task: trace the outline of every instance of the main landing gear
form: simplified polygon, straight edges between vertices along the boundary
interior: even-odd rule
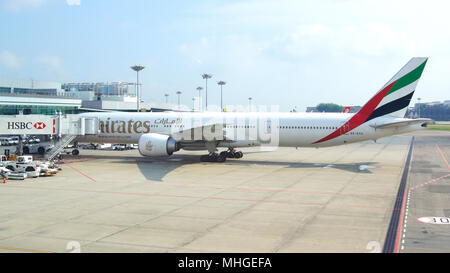
[[[223,156],[216,153],[212,153],[207,155],[202,155],[200,159],[203,162],[217,162],[221,163],[226,161],[226,157]]]
[[[225,156],[227,158],[234,158],[239,159],[243,157],[243,153],[240,151],[236,151],[233,149],[229,149],[228,151],[224,151],[220,153],[220,155]]]
[[[201,156],[200,160],[203,162],[217,162],[221,163],[226,161],[227,158],[234,158],[238,159],[243,157],[243,153],[240,151],[236,151],[233,149],[229,149],[228,151],[224,151],[219,154],[215,153],[209,153],[211,154]]]

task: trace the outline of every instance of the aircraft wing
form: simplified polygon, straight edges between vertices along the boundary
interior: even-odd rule
[[[427,125],[432,123],[433,121],[434,120],[421,118],[422,119],[414,119],[402,120],[398,121],[398,120],[391,121],[387,121],[380,124],[376,124],[370,125],[372,127],[378,129],[390,128],[406,126],[417,124],[422,124]]]

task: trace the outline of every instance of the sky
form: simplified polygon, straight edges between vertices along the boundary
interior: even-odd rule
[[[206,85],[200,74],[207,73],[214,75],[208,82],[208,105],[220,104],[220,89],[216,82],[221,80],[227,82],[223,89],[225,105],[247,105],[250,96],[254,105],[278,106],[282,112],[296,108],[299,112],[324,101],[345,105],[364,105],[410,58],[418,56],[430,58],[417,88],[413,101],[420,97],[422,102],[449,100],[450,35],[448,35],[450,2],[445,0],[375,0],[222,0],[174,0],[168,1],[132,0],[0,0],[0,77],[63,82],[100,82],[113,81],[136,82],[136,74],[129,67],[138,63],[147,67],[139,74],[143,87],[143,97],[145,101],[165,102],[164,94],[168,92],[170,102],[177,103],[176,91],[182,91],[181,103],[192,106],[192,98],[198,94],[196,87]]]

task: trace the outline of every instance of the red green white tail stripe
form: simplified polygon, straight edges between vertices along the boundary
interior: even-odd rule
[[[412,59],[370,100],[364,105],[360,111],[353,116],[345,124],[329,135],[315,142],[315,144],[324,142],[335,138],[347,133],[368,121],[383,116],[387,116],[403,118],[409,105],[423,71],[427,62],[428,58],[417,57]]]

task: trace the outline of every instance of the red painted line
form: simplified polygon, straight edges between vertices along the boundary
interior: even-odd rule
[[[447,167],[450,171],[450,166],[444,155],[438,145],[436,143],[436,148],[445,164],[446,164]]]
[[[298,191],[293,190],[275,189],[270,189],[252,188],[232,187],[226,188],[228,187],[201,186],[193,185],[188,185],[166,184],[161,184],[161,186],[172,187],[177,188],[208,189],[223,190],[236,191],[253,192],[257,192],[282,193],[294,194],[311,195],[328,195],[345,196],[352,197],[375,198],[381,198],[392,199],[392,198],[396,199],[398,197],[391,195],[385,195],[363,194],[345,194],[329,192],[320,192]]]
[[[90,161],[99,160],[96,158],[79,158],[81,159],[76,159],[66,160],[66,159],[62,162],[66,164],[73,163],[86,162]]]
[[[79,170],[71,166],[70,164],[66,163],[64,164],[66,165],[77,172],[90,180],[94,182],[98,182],[96,180],[85,174]]]
[[[430,183],[432,183],[440,180],[447,177],[450,177],[450,174],[448,174],[438,178],[432,179],[428,181],[418,185],[409,188],[405,190],[404,196],[403,199],[401,213],[398,228],[396,239],[396,244],[395,248],[394,253],[399,253],[399,249],[401,238],[402,231],[404,227],[404,223],[405,205],[407,201],[407,197],[409,192],[416,189],[424,186]]]
[[[447,174],[440,177],[436,178],[435,178],[421,184],[411,187],[410,188],[409,190],[413,190],[424,186],[431,183],[438,181],[442,179],[450,176],[450,174]]]
[[[45,251],[35,250],[29,249],[25,249],[15,248],[0,246],[0,249],[4,250],[13,251],[21,252],[36,253],[51,253],[53,252]]]
[[[394,253],[398,253],[399,252],[399,248],[401,237],[401,235],[404,223],[404,217],[405,207],[408,191],[409,193],[409,189],[406,189],[404,193],[400,218],[398,228],[396,239],[396,243]]]
[[[103,194],[128,195],[136,196],[157,197],[179,198],[198,199],[220,200],[229,201],[251,202],[256,203],[282,204],[298,205],[311,206],[320,206],[356,208],[373,209],[377,209],[391,211],[395,209],[389,208],[370,206],[362,206],[340,205],[334,205],[318,203],[309,203],[286,201],[275,201],[256,199],[248,199],[226,198],[217,197],[209,196],[201,196],[179,195],[175,195],[155,193],[150,194],[130,192],[119,192],[103,191],[93,190],[71,189],[67,189],[44,187],[36,187],[14,186],[8,186],[12,188],[17,188],[37,190],[52,190],[74,192],[98,193]]]

